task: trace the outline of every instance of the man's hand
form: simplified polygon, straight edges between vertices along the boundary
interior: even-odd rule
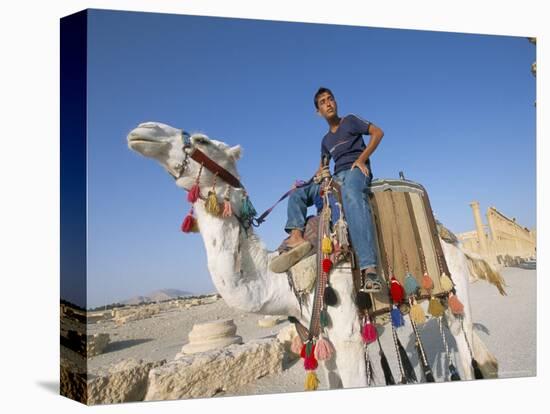
[[[369,171],[364,161],[363,161],[359,158],[352,164],[351,169],[352,170],[355,168],[359,168],[363,173],[364,175],[368,177],[369,175]]]

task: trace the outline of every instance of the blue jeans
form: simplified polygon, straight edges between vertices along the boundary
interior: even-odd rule
[[[376,267],[377,263],[374,229],[369,201],[370,185],[371,179],[363,174],[359,167],[352,170],[344,170],[337,173],[333,178],[341,187],[344,213],[348,224],[351,242],[357,255],[360,269],[364,269],[368,267]],[[289,232],[293,229],[304,230],[308,207],[314,205],[314,199],[319,195],[320,185],[313,183],[297,189],[290,195],[287,210],[287,221],[284,231]]]

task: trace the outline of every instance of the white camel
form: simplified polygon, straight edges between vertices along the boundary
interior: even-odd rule
[[[291,289],[285,275],[271,273],[268,263],[277,252],[269,252],[250,228],[247,235],[235,217],[226,218],[216,217],[206,212],[204,203],[199,201],[194,204],[194,210],[207,253],[208,266],[214,285],[228,305],[246,312],[269,315],[284,315],[295,316],[307,326],[311,313],[312,292],[301,312],[297,298]],[[335,355],[330,363],[325,363],[325,380],[330,388],[347,387],[363,387],[367,385],[367,379],[360,322],[354,302],[354,290],[349,266],[335,266],[331,273],[331,284],[339,298],[339,305],[327,308],[332,325],[328,328],[328,336],[335,348]],[[167,125],[155,122],[141,124],[127,135],[129,148],[160,163],[175,179],[176,186],[189,190],[194,184],[200,165],[187,157],[183,149],[182,131]],[[470,273],[467,256],[457,245],[441,241],[446,261],[454,282],[457,294],[464,306],[464,329],[474,356],[486,376],[495,376],[497,369],[496,359],[491,355],[473,328],[468,288]],[[241,154],[240,146],[230,147],[222,142],[211,139],[202,134],[193,134],[190,138],[191,146],[198,148],[214,161],[235,176],[239,177],[236,166]],[[457,347],[463,379],[473,379],[471,356],[459,319],[447,310],[446,317]],[[212,187],[214,175],[204,168],[200,179],[201,193],[205,195]],[[243,191],[235,188],[231,193],[231,201],[234,211],[238,211],[243,198]],[[218,177],[216,189],[220,200],[226,186]],[[184,173],[180,176],[182,165],[186,165]]]

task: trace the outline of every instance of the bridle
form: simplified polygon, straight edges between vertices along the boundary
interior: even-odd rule
[[[181,163],[177,164],[175,167],[177,174],[170,173],[176,180],[182,177],[186,170],[189,164],[189,158],[202,165],[213,174],[216,175],[234,188],[239,188],[244,189],[244,187],[238,178],[222,167],[210,158],[202,151],[192,145],[189,134],[185,131],[181,129],[181,134],[183,146],[182,149],[185,155]]]
[[[232,187],[243,190],[246,196],[246,190],[240,180],[224,168],[211,159],[203,152],[192,145],[189,133],[184,130],[180,130],[183,145],[182,149],[185,155],[183,160],[174,167],[177,171],[176,175],[171,170],[167,170],[175,180],[181,178],[186,171],[189,164],[189,159],[194,160],[215,175],[223,180]],[[312,182],[314,177],[306,182],[302,181],[297,181],[294,188],[288,191],[271,207],[264,212],[257,218],[252,218],[250,222],[253,226],[257,227],[264,222],[266,218],[274,208],[278,204],[287,197],[297,188],[307,185]],[[245,229],[249,226],[245,226],[242,218],[236,214],[233,214]]]

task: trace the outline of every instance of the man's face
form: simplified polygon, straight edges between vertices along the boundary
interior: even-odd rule
[[[337,116],[337,105],[335,100],[333,96],[328,92],[324,92],[318,96],[317,100],[317,104],[318,108],[317,111],[322,117],[326,119],[330,119]]]

